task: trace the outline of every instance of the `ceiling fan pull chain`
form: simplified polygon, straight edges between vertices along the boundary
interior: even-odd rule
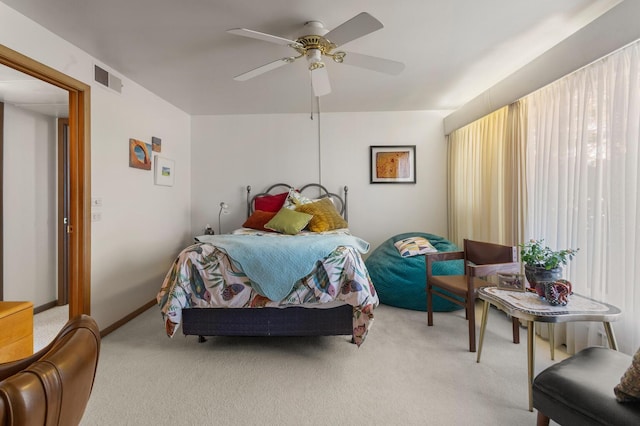
[[[313,117],[314,108],[313,99],[314,99],[313,86],[311,82],[310,83],[310,95],[311,93],[310,102],[310,108],[311,114],[310,118],[311,120],[315,119]]]

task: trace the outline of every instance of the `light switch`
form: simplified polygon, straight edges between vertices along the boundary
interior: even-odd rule
[[[100,197],[92,197],[91,202],[92,207],[98,207],[102,206],[102,198]]]

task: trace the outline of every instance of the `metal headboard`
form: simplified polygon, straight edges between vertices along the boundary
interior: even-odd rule
[[[305,190],[317,189],[318,195],[308,198],[330,198],[334,203],[337,209],[343,217],[344,219],[348,221],[348,205],[347,203],[348,189],[347,185],[343,187],[343,197],[327,190],[322,184],[311,183],[300,187],[299,192],[303,195]],[[291,190],[294,186],[284,183],[279,183],[269,186],[265,191],[251,196],[251,187],[249,184],[246,188],[247,208],[247,218],[254,212],[254,202],[256,197],[275,194]]]

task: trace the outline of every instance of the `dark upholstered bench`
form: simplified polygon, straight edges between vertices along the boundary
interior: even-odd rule
[[[640,425],[640,403],[620,403],[615,399],[614,388],[631,364],[632,356],[602,347],[590,347],[579,352],[571,357],[549,367],[536,376],[533,383],[533,405],[538,411],[537,425],[548,425],[550,419],[562,425],[636,425]]]

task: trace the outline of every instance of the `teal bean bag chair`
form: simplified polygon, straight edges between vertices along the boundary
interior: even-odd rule
[[[410,232],[396,235],[387,240],[374,250],[365,261],[369,273],[381,303],[397,307],[414,310],[426,311],[426,268],[424,255],[419,255],[408,257],[402,257],[394,243],[400,240],[411,237],[424,237],[439,251],[456,251],[460,250],[456,245],[442,237],[431,234],[419,232]],[[434,262],[433,267],[433,275],[464,275],[464,268],[462,260]],[[450,311],[462,309],[462,307],[438,296],[434,295],[433,300],[433,311]]]

